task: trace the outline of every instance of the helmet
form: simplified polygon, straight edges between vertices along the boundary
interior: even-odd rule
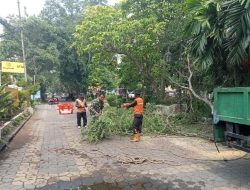
[[[140,96],[141,94],[142,93],[138,90],[135,90],[135,96]]]

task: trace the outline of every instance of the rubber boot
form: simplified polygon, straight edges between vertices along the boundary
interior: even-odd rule
[[[138,141],[142,140],[141,139],[141,133],[138,133]]]
[[[137,134],[134,134],[133,140],[130,141],[132,142],[138,142],[139,140],[139,133],[135,133]]]

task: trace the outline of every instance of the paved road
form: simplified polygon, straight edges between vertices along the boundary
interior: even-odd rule
[[[33,189],[85,189],[88,185],[90,190],[94,182],[96,184],[94,189],[108,190],[129,189],[147,189],[152,190],[169,189],[178,189],[183,190],[188,189],[223,190],[236,189],[241,190],[250,189],[250,159],[248,154],[221,146],[219,148],[222,153],[218,153],[212,142],[197,138],[165,136],[149,137],[142,136],[142,142],[136,143],[129,142],[129,137],[115,137],[97,144],[89,144],[81,138],[80,131],[76,126],[76,115],[59,115],[55,106],[41,105],[32,117],[13,140],[10,144],[8,149],[0,154],[0,190]],[[110,185],[109,183],[116,184],[116,187]]]

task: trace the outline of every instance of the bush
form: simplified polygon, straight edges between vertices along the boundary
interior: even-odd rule
[[[106,99],[108,103],[111,107],[121,107],[122,103],[126,102],[126,98],[114,95],[108,95],[106,98]]]
[[[109,137],[110,135],[110,128],[114,125],[111,119],[107,118],[103,116],[100,117],[89,125],[86,131],[86,132],[88,139],[89,142],[96,142],[105,138]]]
[[[145,95],[144,97],[144,101],[150,103],[155,104],[159,103],[158,100],[159,99],[155,96],[149,95]]]
[[[87,96],[87,102],[91,102],[93,99],[91,96]]]
[[[181,124],[190,124],[194,123],[193,113],[180,113],[171,117],[170,118],[172,124],[180,125]]]
[[[5,86],[7,85],[3,85],[1,86],[0,87],[0,120],[8,118],[11,118],[14,111],[15,111],[15,107],[13,103],[14,102],[10,93],[11,92],[4,92]]]
[[[125,135],[131,132],[131,126],[132,122],[131,117],[132,112],[131,110],[127,111],[129,110],[122,108],[117,108],[111,107],[106,110],[104,116],[108,118],[112,119],[112,120],[114,124],[113,126],[110,126],[110,129],[112,134],[121,135]]]
[[[19,91],[19,96],[18,94],[20,102],[19,105],[21,108],[24,108],[30,105],[31,99],[31,95],[29,90],[21,90],[23,91]]]
[[[193,111],[192,109],[189,113],[183,114],[182,114],[186,120],[188,117],[188,121],[184,123],[191,122],[189,123],[200,122],[204,117],[206,118],[210,118],[212,117],[211,112],[211,110],[208,105],[201,101],[195,99],[192,103]]]
[[[111,135],[126,135],[132,132],[133,112],[132,108],[128,110],[126,109],[113,107],[110,107],[106,108],[102,116],[101,116],[96,120],[95,121],[90,123],[86,131],[87,138],[89,142],[96,142],[110,136]],[[165,134],[171,131],[168,125],[164,122],[164,118],[161,116],[153,114],[153,110],[155,109],[155,105],[148,105],[145,111],[143,123],[142,132],[145,134]]]

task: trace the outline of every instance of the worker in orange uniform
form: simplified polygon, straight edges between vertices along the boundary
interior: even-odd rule
[[[86,113],[87,103],[84,97],[85,96],[81,96],[77,99],[76,100],[75,105],[77,108],[77,125],[80,130],[81,126],[81,118],[83,118],[83,126],[84,128],[87,124],[87,115]]]
[[[134,111],[134,117],[133,124],[132,128],[134,136],[132,141],[134,142],[138,142],[140,141],[142,126],[143,119],[144,103],[143,99],[140,97],[140,93],[141,92],[137,91],[135,93],[135,98],[133,102],[131,103],[125,103],[124,102],[123,107],[128,108],[133,107]]]

